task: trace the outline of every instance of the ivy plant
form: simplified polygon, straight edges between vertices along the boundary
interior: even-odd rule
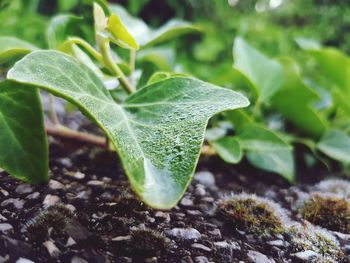
[[[13,176],[31,183],[46,180],[48,176],[47,146],[38,89],[46,91],[54,95],[65,99],[76,106],[86,116],[103,130],[119,156],[132,187],[144,202],[153,207],[167,209],[173,207],[184,193],[194,172],[200,153],[208,120],[216,113],[248,106],[248,99],[240,93],[213,85],[182,74],[160,74],[147,84],[137,89],[133,75],[135,68],[135,53],[140,48],[153,45],[184,33],[199,31],[196,27],[184,22],[171,22],[158,30],[149,29],[144,23],[139,20],[129,18],[115,6],[111,6],[94,4],[95,32],[96,42],[94,46],[80,38],[63,36],[69,31],[68,24],[76,17],[64,16],[54,18],[49,27],[49,45],[52,50],[39,50],[20,41],[0,50],[0,57],[8,58],[29,52],[7,72],[7,79],[0,84],[0,165]],[[115,95],[106,87],[106,80],[117,80],[118,91],[123,91],[123,96]],[[130,53],[129,64],[124,62],[118,55],[118,51],[127,49]],[[54,123],[55,132],[73,132],[57,123],[57,118]],[[144,33],[136,34],[135,28],[139,29]],[[6,43],[6,39],[2,38],[0,42]]]
[[[234,60],[231,80],[234,85],[244,91],[250,98],[253,104],[250,108],[227,113],[225,118],[232,123],[234,128],[234,134],[227,136],[225,131],[219,136],[213,139],[208,139],[211,145],[222,159],[229,163],[236,164],[245,156],[250,163],[258,168],[279,174],[289,181],[293,181],[295,177],[295,144],[303,144],[315,158],[328,166],[329,161],[325,160],[324,155],[347,165],[350,163],[349,133],[350,129],[349,106],[347,102],[349,98],[349,84],[350,60],[346,55],[333,48],[324,48],[313,45],[304,46],[304,56],[308,58],[309,64],[314,63],[315,67],[312,76],[302,76],[302,68],[290,57],[270,58],[249,44],[239,36],[235,41],[233,50]],[[277,119],[278,125],[274,124],[270,119]],[[326,102],[322,100],[329,100],[332,102]]]

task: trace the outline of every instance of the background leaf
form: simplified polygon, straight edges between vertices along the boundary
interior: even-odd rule
[[[61,14],[54,16],[50,21],[47,31],[47,39],[49,48],[54,49],[59,49],[60,45],[66,40],[69,35],[70,27],[80,20],[80,18],[76,16],[67,14]]]
[[[179,20],[170,20],[164,25],[157,29],[152,29],[143,21],[130,15],[124,8],[119,5],[111,4],[110,7],[111,13],[117,14],[123,22],[130,33],[136,40],[137,44],[141,46],[149,46],[157,44],[166,41],[184,34],[194,32],[198,32],[199,28],[187,22]]]
[[[240,144],[238,139],[232,136],[227,136],[229,137],[224,137],[219,139],[215,141],[210,141],[210,144],[215,150],[222,159],[226,162],[234,164],[238,163],[241,161],[243,154]]]
[[[296,66],[292,60],[288,59],[283,59],[282,61],[284,65],[285,78],[281,87],[271,99],[271,103],[274,108],[301,130],[307,134],[319,138],[322,136],[328,126],[326,120],[313,108],[311,103],[312,103],[320,99],[317,93],[306,85],[301,79],[295,69]]]
[[[241,38],[239,37],[235,39],[233,51],[234,59],[234,68],[239,71],[247,77],[253,85],[253,87],[257,94],[257,99],[262,102],[267,102],[270,97],[275,94],[280,87],[282,83],[283,79],[283,71],[282,67],[279,63],[274,60],[270,59],[251,46]]]
[[[249,124],[244,127],[242,132],[238,135],[241,147],[246,153],[248,160],[255,166],[261,169],[277,173],[281,175],[290,181],[294,180],[295,169],[294,166],[293,150],[291,146],[283,140],[275,133],[272,131],[255,124]]]
[[[179,77],[157,82],[139,90],[134,94],[127,98],[123,104],[116,104],[113,99],[100,80],[91,70],[71,57],[55,51],[37,51],[27,56],[16,64],[8,73],[8,78],[40,87],[72,102],[84,113],[92,119],[104,130],[119,153],[125,170],[134,189],[148,205],[159,208],[171,208],[180,199],[191,179],[198,159],[208,120],[215,113],[247,106],[249,103],[245,97],[228,89],[223,89],[195,79]]]
[[[9,59],[29,53],[32,51],[37,49],[35,46],[25,41],[18,39],[14,37],[10,37],[2,36],[4,37],[0,37],[0,63]]]
[[[335,100],[335,104],[341,108],[350,116],[350,107],[349,103],[350,95],[350,58],[341,52],[335,49],[331,48],[325,48],[321,49],[313,49],[308,51],[315,59],[319,68],[328,82],[327,88],[332,91],[333,96]]]
[[[350,163],[350,137],[344,132],[340,130],[337,130],[334,129],[327,131],[320,141],[317,145],[317,148],[322,152],[328,156],[336,160],[343,162]]]
[[[45,132],[41,104],[39,97],[38,91],[25,85],[9,81],[0,82],[0,166],[13,176],[24,181],[34,183],[47,180],[48,176],[48,149]]]

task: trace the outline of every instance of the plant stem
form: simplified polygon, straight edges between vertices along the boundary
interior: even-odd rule
[[[100,48],[102,55],[103,61],[107,68],[109,68],[112,72],[119,80],[122,85],[126,91],[130,94],[135,93],[136,89],[129,81],[117,64],[113,61],[110,50],[109,42],[106,40],[101,43]]]
[[[105,137],[95,135],[78,131],[70,129],[61,125],[52,125],[46,127],[46,133],[49,135],[56,137],[75,140],[83,143],[87,143],[102,147],[106,147],[106,141],[107,141]]]
[[[59,125],[59,122],[56,111],[54,107],[54,101],[55,99],[53,95],[51,94],[49,94],[49,117],[51,121],[53,124],[54,125]]]
[[[63,126],[61,125],[51,125],[46,127],[46,133],[51,136],[78,141],[78,142],[91,144],[96,146],[106,148],[106,146],[108,141],[109,140],[104,137],[84,132],[77,131]],[[208,145],[203,145],[201,149],[201,154],[205,156],[211,156],[216,155],[216,154],[215,150]],[[110,145],[112,144],[108,143],[108,149],[113,151],[115,149]]]
[[[136,50],[134,49],[130,49],[130,69],[131,73],[133,73],[135,69],[136,52]]]
[[[101,54],[92,46],[89,43],[82,39],[77,37],[70,37],[67,42],[70,44],[76,44],[81,46],[89,52],[96,60],[102,64],[103,63],[103,59]]]

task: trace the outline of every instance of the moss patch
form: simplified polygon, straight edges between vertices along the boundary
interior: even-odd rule
[[[224,216],[227,221],[235,227],[244,231],[260,235],[266,233],[280,233],[284,231],[283,223],[278,211],[275,210],[282,208],[276,208],[276,204],[271,206],[271,202],[253,195],[239,194],[241,195],[234,195],[226,200],[222,201],[219,205],[219,209],[220,213]]]
[[[316,225],[318,225],[331,230],[350,234],[350,204],[348,200],[344,198],[333,195],[326,195],[317,193],[312,195],[309,199],[304,202],[300,209],[300,212],[304,219]]]

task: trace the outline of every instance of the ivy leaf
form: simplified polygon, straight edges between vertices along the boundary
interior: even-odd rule
[[[301,130],[310,135],[319,138],[323,135],[327,127],[327,121],[312,107],[312,103],[320,99],[317,93],[306,85],[301,79],[296,70],[296,66],[292,60],[286,59],[280,60],[284,66],[285,78],[281,87],[271,99],[271,103],[274,108]]]
[[[129,97],[121,104],[115,103],[109,92],[105,88],[98,77],[88,68],[73,58],[62,53],[54,51],[38,51],[30,54],[17,63],[8,73],[8,78],[42,88],[73,103],[84,113],[97,123],[106,133],[117,150],[127,175],[135,191],[145,202],[153,207],[166,209],[173,207],[183,194],[192,177],[199,155],[208,119],[214,114],[226,110],[239,108],[249,105],[248,100],[241,94],[206,83],[192,78],[176,77],[157,82],[141,89]]]
[[[274,132],[258,125],[254,124],[247,124],[239,135],[238,134],[240,144],[242,148],[246,153],[247,159],[255,166],[261,169],[277,173],[281,175],[289,181],[293,181],[295,172],[293,154],[293,148]]]
[[[25,84],[21,84],[9,81],[0,82],[0,166],[13,176],[27,182],[34,183],[47,180],[48,176],[48,149],[44,127],[43,117],[40,99],[37,89],[29,88]]]
[[[234,68],[244,75],[250,82],[252,87],[255,91],[257,96],[257,100],[263,102],[267,102],[271,96],[275,94],[281,86],[283,79],[283,70],[281,65],[276,61],[267,57],[251,46],[241,38],[236,38],[234,44],[233,52],[234,58]]]
[[[37,49],[35,46],[25,41],[18,39],[14,37],[10,37],[2,36],[4,37],[0,37],[0,63],[1,63],[14,57],[28,54],[32,51]]]
[[[157,29],[152,29],[143,21],[130,15],[124,8],[119,5],[111,4],[110,9],[111,13],[117,14],[126,26],[131,35],[135,38],[137,43],[141,46],[149,46],[157,44],[179,36],[188,33],[199,32],[199,28],[187,22],[179,20],[170,20],[164,25]]]
[[[348,102],[350,98],[350,58],[344,54],[337,50],[332,48],[325,48],[321,49],[312,49],[308,52],[314,57],[318,64],[319,68],[323,74],[330,82],[329,88],[331,87],[334,99],[336,100],[335,104],[342,108],[350,116],[350,106]]]
[[[112,37],[110,39],[112,42],[124,48],[126,48],[139,49],[139,45],[136,42],[134,38],[128,31],[124,25],[118,15],[113,14],[109,17],[106,29],[109,31]]]
[[[232,136],[228,136],[219,139],[215,141],[211,141],[209,142],[210,144],[222,159],[226,162],[234,164],[238,163],[241,161],[243,154],[239,140],[236,137]]]
[[[317,148],[322,152],[331,158],[342,162],[350,163],[350,138],[347,133],[343,132],[344,131],[334,129],[330,129],[332,130],[327,131],[321,139],[319,143],[317,144]]]
[[[80,20],[80,18],[76,16],[72,15],[64,14],[60,14],[55,16],[50,20],[49,25],[47,31],[47,39],[49,47],[49,48],[54,49],[59,49],[60,45],[65,41],[72,25],[78,20]]]

